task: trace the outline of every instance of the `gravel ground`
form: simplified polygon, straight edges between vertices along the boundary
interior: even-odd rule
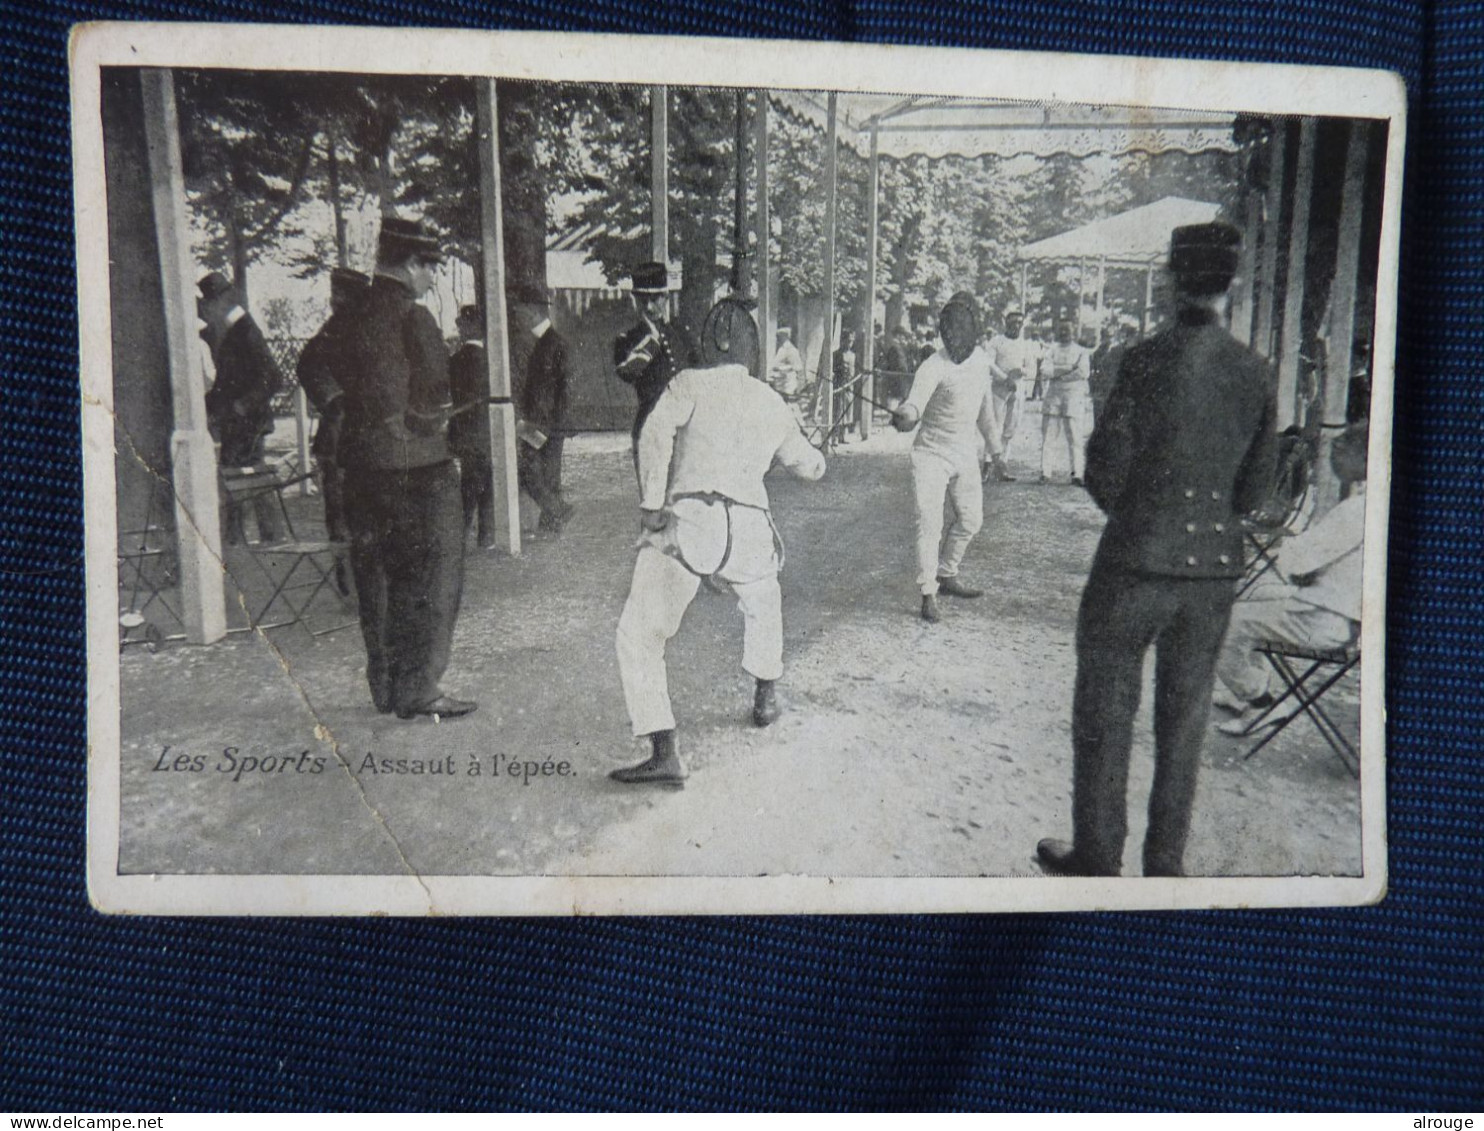
[[[563,536],[531,539],[519,559],[472,549],[447,691],[480,700],[480,711],[462,720],[403,722],[374,713],[365,690],[356,628],[313,639],[297,627],[237,636],[207,648],[128,649],[121,658],[123,707],[121,871],[132,873],[523,875],[1037,875],[1031,852],[1038,837],[1069,833],[1074,615],[1102,518],[1079,488],[1034,484],[1039,422],[1031,411],[1009,455],[1022,481],[987,488],[985,529],[970,548],[964,575],[989,590],[982,601],[944,601],[944,622],[930,627],[915,617],[908,439],[889,432],[839,451],[822,483],[769,482],[786,543],[784,719],[764,732],[749,726],[750,682],[740,670],[741,621],[730,598],[700,593],[670,651],[671,689],[692,776],[684,792],[658,792],[610,783],[606,771],[641,758],[647,746],[630,738],[613,653],[613,634],[628,586],[636,519],[626,437],[583,437],[568,445],[567,487],[578,513]],[[1205,875],[1359,874],[1359,787],[1304,720],[1252,759],[1213,729],[1205,753],[1186,868]],[[1147,689],[1136,732],[1126,872],[1137,872],[1152,761]],[[1342,726],[1359,726],[1355,676],[1330,693]],[[315,615],[332,622],[339,611],[325,601]]]

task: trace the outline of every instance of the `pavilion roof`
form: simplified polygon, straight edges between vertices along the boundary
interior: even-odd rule
[[[1182,225],[1211,222],[1220,212],[1220,205],[1171,196],[1115,215],[1094,221],[1051,237],[1022,246],[1018,253],[1019,260],[1046,261],[1069,261],[1087,258],[1104,260],[1114,265],[1149,266],[1163,261],[1168,251],[1171,230]]]

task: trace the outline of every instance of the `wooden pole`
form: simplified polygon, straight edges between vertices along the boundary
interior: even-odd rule
[[[1019,299],[1020,309],[1023,316],[1027,315],[1028,293],[1028,262],[1023,260],[1020,267],[1019,280]]]
[[[750,281],[746,263],[746,215],[745,210],[746,168],[745,162],[747,137],[746,118],[746,91],[739,88],[734,95],[734,182],[731,291],[734,296],[744,297]]]
[[[1330,340],[1326,360],[1321,412],[1320,450],[1316,470],[1318,489],[1315,513],[1323,513],[1339,501],[1339,484],[1330,466],[1329,455],[1333,442],[1347,422],[1348,395],[1353,356],[1368,144],[1368,125],[1362,121],[1352,121],[1349,125],[1336,254],[1336,267],[1331,290]]]
[[[668,137],[668,87],[663,85],[651,86],[651,200],[652,222],[651,251],[653,260],[669,264],[668,183],[667,141]]]
[[[757,193],[756,233],[757,239],[756,262],[756,276],[758,292],[757,318],[760,341],[760,375],[765,381],[770,371],[774,342],[771,288],[772,284],[770,260],[771,224],[768,185],[768,92],[758,88],[753,92],[756,100],[755,137],[755,150]]]
[[[1278,246],[1282,231],[1283,181],[1285,173],[1288,126],[1280,123],[1270,141],[1269,176],[1263,211],[1261,264],[1258,272],[1259,289],[1253,345],[1264,357],[1271,357],[1274,349],[1273,337],[1278,266]]]
[[[489,411],[497,547],[516,557],[522,552],[517,467],[515,406],[511,403],[512,385],[506,298],[506,282],[498,130],[498,107],[495,79],[476,79],[476,123],[479,156],[482,282],[484,301],[486,354],[492,402]]]
[[[169,69],[144,69],[140,76],[153,217],[157,242],[174,424],[171,439],[171,467],[179,569],[181,614],[187,640],[203,645],[221,639],[226,633],[225,584],[222,557],[217,455],[207,424],[195,302],[196,266],[191,255],[173,76]]]
[[[1278,358],[1278,408],[1277,425],[1281,430],[1295,423],[1302,342],[1302,312],[1306,275],[1306,260],[1309,238],[1309,219],[1313,183],[1316,125],[1314,118],[1303,118],[1300,125],[1300,140],[1295,172],[1295,184],[1287,253],[1287,274],[1284,294],[1283,317]]]
[[[831,435],[834,419],[833,370],[835,307],[837,184],[837,93],[832,91],[828,94],[825,166],[826,200],[824,223],[825,232],[824,333],[818,370],[823,396],[823,421],[826,437]]]
[[[1105,257],[1099,256],[1096,279],[1096,301],[1095,312],[1096,326],[1100,336],[1102,332],[1105,312],[1105,291],[1107,266]]]
[[[1251,346],[1253,338],[1254,288],[1256,269],[1256,248],[1261,217],[1261,198],[1254,192],[1249,191],[1246,195],[1245,227],[1240,248],[1236,291],[1232,307],[1231,333],[1241,344]]]
[[[863,346],[863,367],[867,375],[864,380],[864,395],[870,402],[879,400],[875,375],[875,319],[879,265],[879,124],[872,121],[870,140],[867,252],[867,331]],[[860,425],[863,439],[868,439],[871,431],[873,407],[869,404],[862,404]],[[883,334],[888,332],[883,319]]]
[[[1153,305],[1153,300],[1155,265],[1151,263],[1146,270],[1144,302],[1140,320],[1140,332],[1141,338],[1147,336],[1149,332]]]

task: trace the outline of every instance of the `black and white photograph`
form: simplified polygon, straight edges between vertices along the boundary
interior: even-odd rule
[[[100,910],[168,914],[576,914],[989,911],[1361,904],[1385,895],[1384,615],[1404,95],[1384,72],[935,49],[552,34],[101,24],[74,37],[73,83],[89,592],[89,886]]]

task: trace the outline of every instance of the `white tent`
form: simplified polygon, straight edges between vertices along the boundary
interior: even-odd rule
[[[1220,205],[1177,197],[1164,197],[1158,201],[1088,223],[1072,230],[1020,247],[1018,257],[1022,261],[1060,261],[1100,260],[1111,266],[1147,267],[1161,263],[1167,253],[1171,232],[1177,227],[1214,221],[1220,210]]]

